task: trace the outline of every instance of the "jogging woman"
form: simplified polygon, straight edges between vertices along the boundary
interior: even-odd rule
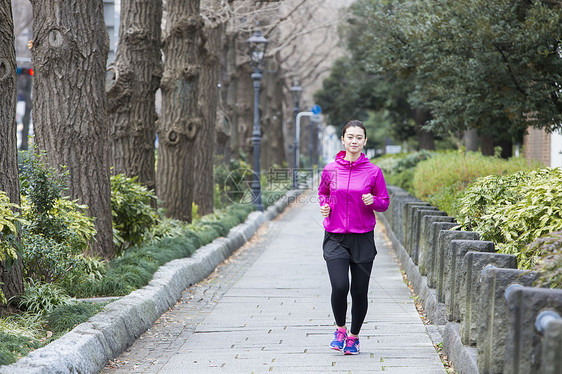
[[[323,170],[319,190],[320,211],[324,218],[325,234],[323,244],[323,255],[326,262],[332,289],[331,304],[337,328],[330,346],[333,349],[342,351],[346,354],[354,355],[359,353],[359,333],[367,313],[369,280],[374,259],[377,252],[374,241],[375,211],[382,212],[388,210],[389,198],[384,178],[380,168],[371,163],[361,151],[367,142],[366,130],[362,122],[354,120],[347,123],[342,130],[341,140],[345,150],[338,153],[334,162],[328,164]],[[351,330],[346,328],[347,296],[350,289],[352,298],[351,313]],[[351,271],[351,285],[348,277]]]

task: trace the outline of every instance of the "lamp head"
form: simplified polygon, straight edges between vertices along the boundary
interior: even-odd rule
[[[293,81],[293,84],[291,88],[290,89],[294,101],[296,102],[300,100],[302,93],[302,88],[299,83],[299,79],[297,78],[296,77]]]
[[[252,35],[247,41],[248,46],[251,60],[251,64],[253,68],[258,68],[263,66],[263,62],[268,42],[268,41],[262,34],[260,30],[255,30]]]

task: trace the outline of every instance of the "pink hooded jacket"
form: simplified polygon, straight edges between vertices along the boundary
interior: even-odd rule
[[[374,229],[376,222],[374,211],[383,212],[387,210],[389,205],[389,197],[382,172],[379,167],[371,163],[362,152],[360,157],[354,162],[344,160],[346,152],[342,151],[337,154],[335,161],[328,164],[323,170],[319,187],[319,201],[321,206],[329,203],[331,210],[329,216],[324,219],[323,224],[326,231],[333,233],[365,233]],[[369,206],[365,205],[361,196],[368,193],[374,195],[374,202]]]

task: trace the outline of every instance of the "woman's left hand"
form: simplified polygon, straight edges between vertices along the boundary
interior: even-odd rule
[[[374,199],[373,195],[369,194],[363,194],[362,197],[362,199],[365,205],[369,206],[369,205],[373,204]]]

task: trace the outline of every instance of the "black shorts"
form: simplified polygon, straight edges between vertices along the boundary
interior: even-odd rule
[[[347,233],[345,234],[325,232],[323,244],[323,256],[326,261],[336,259],[348,259],[353,263],[365,263],[373,261],[377,253],[374,238],[374,230],[366,233]]]

